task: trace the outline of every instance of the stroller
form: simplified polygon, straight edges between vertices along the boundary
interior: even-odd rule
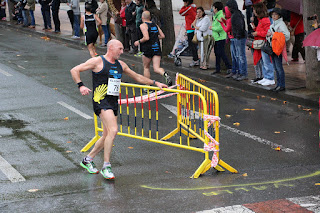
[[[190,50],[188,48],[188,41],[185,26],[185,24],[183,23],[180,28],[175,44],[172,51],[168,56],[170,58],[174,58],[174,64],[177,66],[181,66],[182,64],[182,62],[180,56],[191,56],[192,54]]]

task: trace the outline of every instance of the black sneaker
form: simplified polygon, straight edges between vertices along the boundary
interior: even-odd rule
[[[172,84],[172,79],[171,78],[166,71],[164,74],[165,81],[166,79],[166,83],[168,86],[172,86],[173,82]]]

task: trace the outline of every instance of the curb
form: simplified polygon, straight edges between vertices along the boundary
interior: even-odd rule
[[[173,73],[178,72],[193,78],[196,79],[200,78],[209,82],[223,86],[228,86],[254,93],[271,97],[297,104],[314,108],[318,108],[318,99],[316,95],[314,95],[314,99],[310,97],[300,94],[293,92],[295,90],[288,90],[284,92],[278,93],[273,92],[258,85],[250,84],[242,82],[238,82],[230,79],[226,79],[225,77],[218,75],[202,74],[204,73],[195,72],[194,68],[179,67],[175,66],[172,60],[166,57],[164,57],[162,61],[162,67],[170,73],[175,74]],[[8,27],[24,33],[29,33],[33,35],[40,36],[48,36],[52,40],[56,41],[65,42],[74,46],[81,47],[85,47],[85,43],[81,40],[75,40],[63,37],[61,35],[52,33],[36,31],[28,28],[19,28],[15,25],[9,22],[0,22],[0,26]],[[137,59],[136,57],[127,53],[123,53],[121,57],[130,59],[136,61]],[[98,52],[106,51],[106,48],[97,47]],[[139,60],[140,64],[142,62]]]

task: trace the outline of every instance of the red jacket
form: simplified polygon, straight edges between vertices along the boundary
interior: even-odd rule
[[[298,35],[299,34],[304,33],[304,28],[302,15],[296,14],[298,13],[291,12],[290,19],[290,26],[293,28],[297,25],[296,29],[295,30],[294,35]],[[300,19],[300,23],[299,21]],[[296,24],[298,23],[298,25]]]
[[[268,17],[265,17],[261,19],[258,18],[258,24],[254,30],[256,33],[257,31],[257,36],[254,37],[254,40],[266,40],[266,36],[271,24],[271,23]],[[261,50],[254,50],[253,59],[254,57],[254,65],[256,65],[259,61],[261,57]]]
[[[231,12],[230,12],[228,7],[226,5],[225,10],[225,18],[227,19],[222,19],[223,21],[223,23],[220,22],[221,25],[223,29],[227,34],[229,39],[235,38],[234,37],[232,33],[232,29],[231,16]]]
[[[195,19],[196,17],[196,5],[194,4],[192,4],[188,6],[183,6],[179,12],[180,15],[185,16],[186,28],[186,30],[193,30],[195,29],[191,27],[191,25]]]
[[[121,7],[120,14],[121,19],[122,17],[122,27],[126,27],[126,26],[125,11],[126,7]]]

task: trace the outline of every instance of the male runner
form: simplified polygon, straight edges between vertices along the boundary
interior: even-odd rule
[[[107,179],[114,179],[115,177],[111,169],[110,158],[113,145],[113,142],[118,131],[117,117],[118,111],[118,98],[122,73],[126,74],[134,80],[142,84],[155,85],[161,89],[168,87],[166,85],[138,74],[129,68],[127,64],[122,61],[118,60],[123,52],[123,46],[121,42],[117,40],[110,40],[107,45],[107,53],[103,56],[92,58],[70,70],[73,80],[77,83],[82,95],[87,95],[92,91],[82,83],[80,77],[80,72],[92,70],[93,88],[93,105],[95,114],[99,116],[103,124],[103,135],[95,144],[95,145],[89,154],[84,158],[80,164],[84,168],[89,172],[95,174],[99,173],[93,162],[93,158],[104,148],[104,164],[100,172]]]
[[[140,44],[140,49],[142,50],[143,54],[142,58],[144,67],[144,76],[148,78],[150,78],[150,68],[151,60],[153,63],[154,72],[155,72],[163,76],[164,76],[167,85],[170,86],[172,85],[172,81],[170,76],[169,76],[167,72],[165,72],[163,68],[160,67],[161,55],[162,55],[159,38],[160,39],[166,38],[165,37],[165,36],[161,29],[156,24],[151,21],[151,16],[149,11],[144,11],[142,14],[142,22],[143,22],[140,26],[141,31],[143,35],[143,38],[135,42],[134,45],[137,46]]]

